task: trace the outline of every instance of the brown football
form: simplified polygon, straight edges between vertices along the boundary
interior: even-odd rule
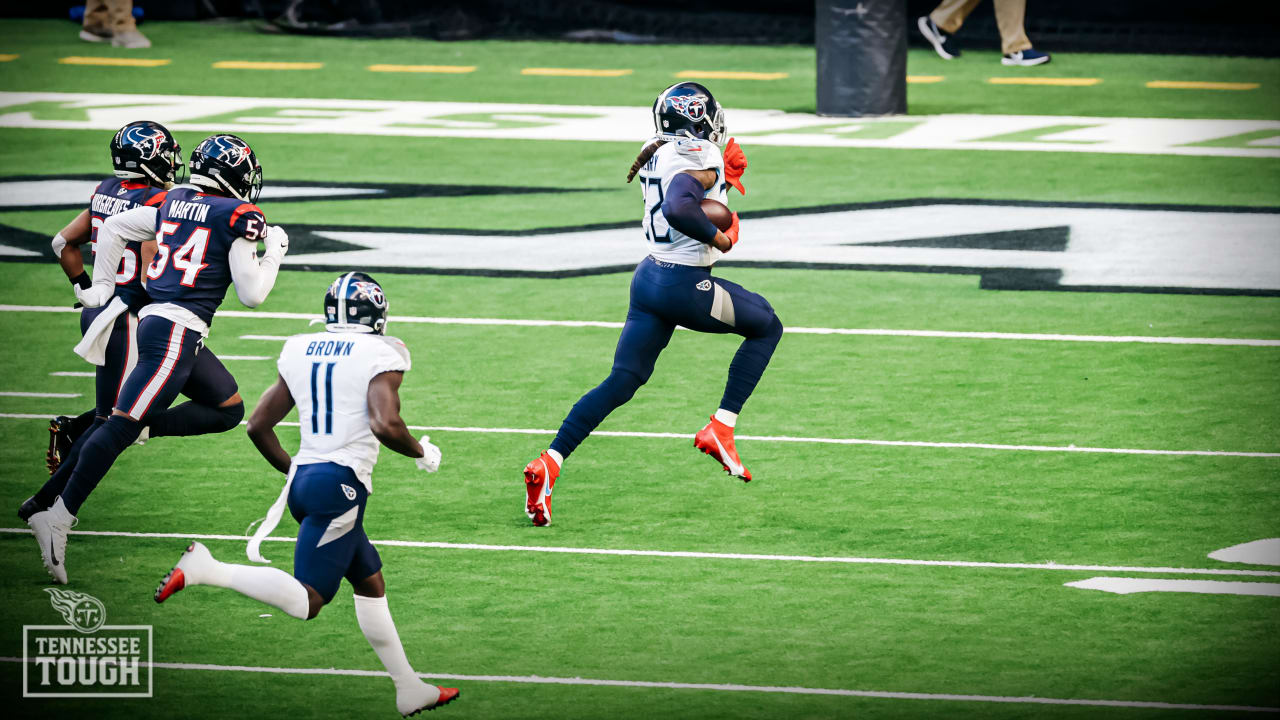
[[[727,206],[713,199],[708,198],[701,201],[701,208],[709,220],[721,231],[727,231],[730,227],[732,223],[731,212]]]

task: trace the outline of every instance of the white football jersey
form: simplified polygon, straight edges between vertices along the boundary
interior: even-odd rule
[[[662,213],[661,206],[671,181],[679,173],[691,170],[714,169],[717,174],[717,181],[703,196],[727,204],[727,183],[724,178],[723,160],[720,148],[716,144],[706,140],[685,139],[664,144],[638,172],[644,201],[643,229],[653,257],[663,261],[692,266],[710,266],[723,255],[718,249],[689,237],[670,227]]]
[[[377,375],[389,371],[408,371],[411,366],[409,351],[399,339],[378,334],[350,332],[319,332],[293,336],[286,341],[278,361],[278,370],[288,387],[298,410],[301,429],[301,446],[294,459],[295,465],[330,462],[350,467],[371,494],[371,473],[381,445],[370,430],[367,400],[368,382]]]

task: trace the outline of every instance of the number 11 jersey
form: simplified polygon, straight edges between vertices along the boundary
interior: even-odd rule
[[[391,371],[407,372],[411,368],[410,352],[399,339],[372,333],[346,332],[321,332],[293,336],[286,341],[277,364],[279,373],[285,382],[298,409],[301,434],[301,447],[294,458],[294,465],[331,462],[351,468],[368,491],[372,493],[371,472],[377,458],[380,445],[370,428],[367,400],[369,382],[378,374]]]
[[[157,253],[147,272],[147,292],[155,303],[171,303],[189,310],[206,323],[210,324],[232,281],[229,253],[233,242],[240,237],[255,243],[267,234],[265,216],[256,205],[231,198],[202,193],[196,186],[182,185],[170,190],[159,208],[156,221]]]

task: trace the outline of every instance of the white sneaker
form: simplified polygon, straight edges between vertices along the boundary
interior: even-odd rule
[[[111,42],[111,33],[109,30],[94,28],[93,30],[87,29],[82,29],[79,33],[79,38],[84,41],[94,43]]]
[[[141,431],[138,437],[133,444],[139,446],[143,446],[149,440],[150,436],[149,430],[150,430],[149,426],[144,426]]]
[[[111,39],[111,43],[113,47],[117,47],[129,49],[143,49],[151,47],[151,43],[148,38],[137,30],[131,30],[115,35]]]
[[[402,716],[407,717],[414,715],[424,710],[430,710],[449,703],[459,695],[459,691],[455,688],[445,688],[432,685],[419,681],[417,685],[406,689],[397,688],[397,708]]]
[[[68,579],[65,563],[65,554],[68,532],[79,521],[67,511],[60,496],[55,501],[52,507],[47,510],[35,513],[27,521],[39,546],[44,565],[55,582],[59,584],[68,584]]]

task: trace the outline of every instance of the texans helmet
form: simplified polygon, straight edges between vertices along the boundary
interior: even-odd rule
[[[208,137],[193,150],[190,160],[191,183],[221,195],[234,197],[246,202],[255,203],[261,192],[263,181],[263,171],[252,149],[244,140],[235,135],[223,133]]]
[[[110,149],[115,176],[124,179],[139,179],[150,185],[160,188],[166,188],[172,184],[184,181],[179,176],[184,167],[181,157],[181,148],[171,132],[158,123],[150,121],[135,121],[124,126],[114,135],[110,143]]]
[[[707,140],[723,147],[726,140],[724,113],[720,105],[703,85],[692,82],[682,82],[671,86],[658,95],[653,107],[656,135],[664,141],[673,142],[688,138]]]
[[[388,308],[388,301],[380,285],[368,274],[361,272],[349,272],[340,276],[329,286],[324,299],[325,327],[332,332],[357,332],[385,334]]]

